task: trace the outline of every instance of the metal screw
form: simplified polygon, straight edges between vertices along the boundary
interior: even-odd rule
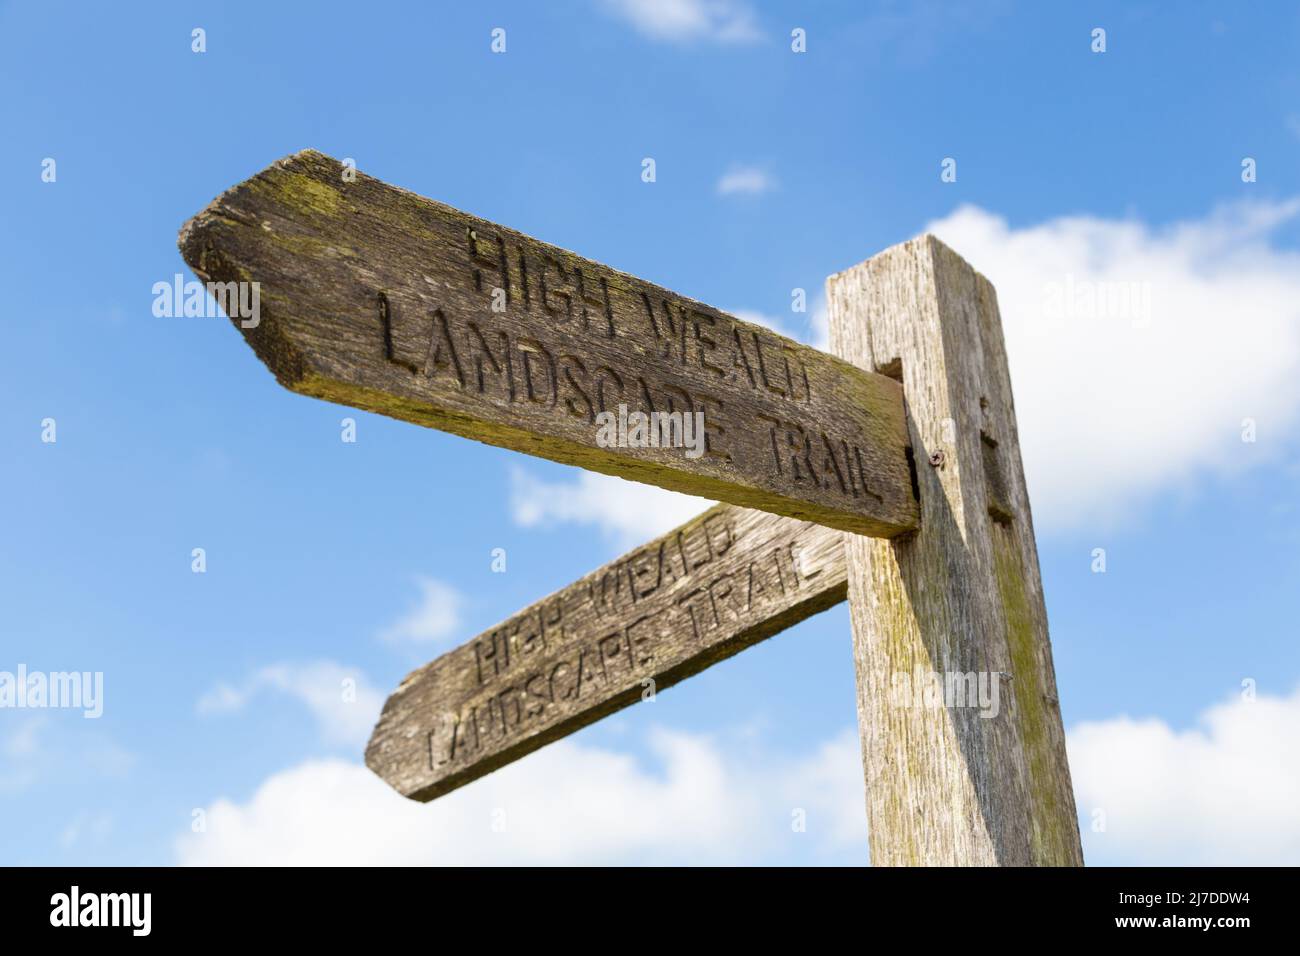
[[[944,453],[940,450],[933,453],[929,456],[929,462],[931,466],[938,467],[942,467],[944,460]]]

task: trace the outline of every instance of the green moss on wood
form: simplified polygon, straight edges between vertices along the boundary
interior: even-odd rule
[[[338,215],[343,207],[344,199],[337,189],[307,174],[279,168],[248,181],[249,188],[284,203],[287,208],[293,212],[320,215],[331,217]]]
[[[1029,772],[1029,805],[1033,816],[1030,835],[1032,859],[1039,865],[1069,865],[1077,863],[1078,836],[1073,804],[1063,800],[1057,763],[1057,746],[1049,730],[1058,719],[1051,709],[1039,654],[1040,634],[1025,585],[1025,572],[1017,539],[1011,530],[990,521],[996,580],[1006,623],[1006,635],[1013,675],[1018,731]]]

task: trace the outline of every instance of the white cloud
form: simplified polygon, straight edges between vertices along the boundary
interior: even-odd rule
[[[460,624],[460,614],[463,601],[460,593],[446,583],[424,576],[417,576],[416,581],[420,591],[420,601],[401,618],[380,633],[380,639],[390,644],[428,644],[441,642],[456,635]]]
[[[761,38],[753,11],[743,0],[601,0],[601,6],[614,15],[631,23],[637,31],[652,39],[679,42],[703,40],[726,44],[753,43]]]
[[[1022,450],[1034,511],[1040,525],[1060,527],[1120,519],[1150,495],[1204,473],[1229,472],[1277,452],[1300,407],[1300,255],[1271,245],[1271,232],[1300,213],[1300,201],[1233,205],[1205,218],[1157,229],[1136,221],[1067,216],[1020,229],[979,208],[965,206],[927,227],[991,279],[999,295],[1014,387]],[[1242,443],[1242,422],[1249,417],[1257,422],[1258,443]]]
[[[511,509],[514,522],[526,528],[560,523],[594,525],[620,548],[634,547],[683,523],[711,506],[711,501],[593,472],[580,471],[572,482],[548,483],[518,468],[512,471]]]
[[[270,776],[244,803],[219,798],[208,809],[206,833],[183,832],[173,841],[177,861],[197,865],[247,864],[525,864],[866,862],[867,852],[865,812],[857,733],[849,728],[801,758],[771,751],[760,741],[652,729],[647,736],[651,759],[564,739],[426,806],[406,801],[361,765],[339,760],[310,760]],[[1120,718],[1076,725],[1067,736],[1071,766],[1083,826],[1086,858],[1093,864],[1179,865],[1294,864],[1300,859],[1300,775],[1300,687],[1291,696],[1236,700],[1207,709],[1196,728],[1177,732],[1160,720]],[[1105,811],[1106,832],[1092,832],[1090,825],[1096,807]],[[807,833],[793,833],[792,814],[805,810]]]
[[[736,195],[758,195],[769,191],[775,187],[775,180],[766,172],[756,167],[734,166],[720,178],[716,186],[716,192],[721,196]]]
[[[193,865],[324,864],[339,865],[493,864],[728,863],[760,862],[781,851],[809,854],[811,859],[865,862],[867,853],[865,816],[856,735],[846,732],[802,760],[750,752],[741,760],[707,737],[656,729],[648,739],[658,767],[648,767],[629,755],[564,740],[428,805],[405,801],[362,766],[338,760],[306,762],[270,777],[243,805],[222,798],[208,808],[206,833],[183,832],[174,842],[177,861]],[[806,810],[806,833],[792,832],[792,810]]]
[[[384,698],[359,672],[330,661],[274,664],[257,670],[237,686],[220,682],[200,698],[196,707],[200,714],[234,713],[243,710],[255,696],[268,691],[285,695],[305,705],[316,720],[326,742],[349,747],[364,746],[379,715]]]
[[[1136,720],[1125,717],[1077,725],[1068,735],[1069,756],[1082,822],[1086,859],[1093,864],[1226,865],[1297,865],[1300,856],[1300,690],[1286,698],[1260,695],[1254,702],[1239,698],[1207,709],[1194,729],[1175,731],[1158,718]],[[1105,832],[1091,832],[1091,817],[1095,808],[1105,812]]]

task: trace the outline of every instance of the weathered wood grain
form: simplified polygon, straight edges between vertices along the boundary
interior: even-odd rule
[[[873,863],[877,865],[1079,865],[1082,860],[1030,510],[1021,461],[1008,367],[994,288],[958,255],[931,236],[921,236],[828,279],[832,350],[861,367],[901,376],[918,464],[922,517],[918,534],[888,542],[844,535]],[[997,708],[974,706],[955,697],[937,706],[919,706],[914,694],[899,694],[899,686],[982,674],[1000,697]]]
[[[401,793],[421,801],[431,800],[697,672],[846,598],[843,546],[838,532],[808,523],[720,504],[674,531],[610,563],[410,674],[388,699],[366,750],[366,765]]]
[[[915,528],[917,515],[899,384],[626,274],[366,176],[345,181],[342,163],[309,149],[280,161],[226,192],[184,226],[178,244],[187,263],[206,282],[259,282],[259,321],[235,323],[281,384],[296,392],[365,409],[519,451],[692,494],[870,535],[893,536]],[[703,412],[708,447],[700,457],[688,457],[683,448],[601,447],[596,415],[622,405],[633,412]]]

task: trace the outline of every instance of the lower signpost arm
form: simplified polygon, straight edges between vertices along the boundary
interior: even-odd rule
[[[416,800],[429,801],[654,693],[845,599],[844,554],[839,532],[818,525],[721,504],[671,532],[627,554],[524,610],[409,675],[388,699],[366,751],[366,765],[401,793]]]

